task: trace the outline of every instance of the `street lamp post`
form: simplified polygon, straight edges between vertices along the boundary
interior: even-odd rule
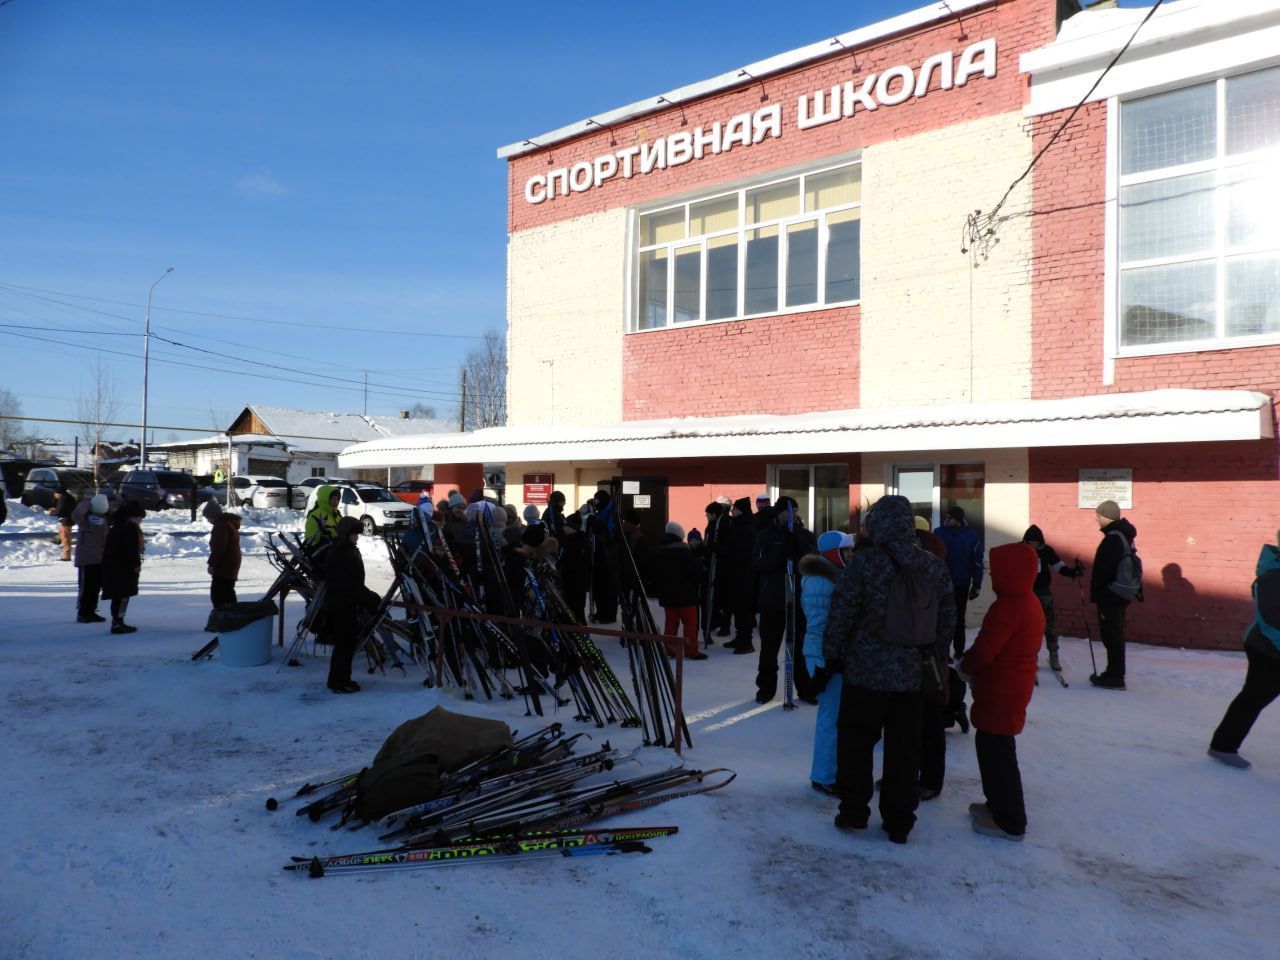
[[[144,338],[144,361],[142,411],[142,437],[140,447],[139,467],[144,470],[146,466],[146,454],[148,411],[149,342],[150,338],[150,316],[152,296],[155,286],[175,269],[169,266],[150,286],[148,293],[145,319]]]

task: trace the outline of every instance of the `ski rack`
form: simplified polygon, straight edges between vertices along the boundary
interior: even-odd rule
[[[531,618],[513,617],[450,608],[426,604],[395,602],[391,606],[402,607],[412,613],[427,613],[437,618],[441,633],[446,632],[449,621],[455,618],[521,627],[574,633],[578,634],[611,636],[624,640],[654,641],[675,658],[674,677],[673,708],[678,730],[682,735],[673,736],[669,745],[682,757],[682,741],[692,746],[685,721],[682,697],[683,687],[684,639],[633,630],[623,630],[592,625],[588,627],[575,624],[555,623]],[[443,652],[437,651],[437,657],[441,657]]]

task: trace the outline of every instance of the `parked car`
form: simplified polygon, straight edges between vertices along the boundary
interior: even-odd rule
[[[339,487],[341,495],[338,511],[341,515],[355,517],[361,521],[365,533],[372,535],[382,530],[398,530],[407,528],[413,510],[398,499],[385,488],[371,485],[331,484]],[[313,506],[316,492],[313,488],[308,500],[307,510]]]
[[[23,492],[28,475],[32,469],[46,467],[57,467],[57,462],[49,460],[38,460],[19,458],[0,459],[0,496],[15,498],[20,498]]]
[[[39,467],[31,469],[27,475],[20,498],[21,503],[27,506],[37,506],[47,509],[54,506],[54,492],[61,486],[65,486],[78,500],[96,493],[93,472],[87,469],[62,467]]]
[[[182,509],[189,508],[197,491],[194,477],[187,473],[173,470],[151,469],[139,469],[126,471],[119,480],[117,495],[122,502],[136,502],[148,511],[171,508]]]
[[[233,478],[234,489],[242,503],[258,508],[281,508],[289,505],[289,490],[286,481],[278,477],[262,475],[247,475],[243,477],[238,476]],[[243,492],[238,481],[249,480],[249,485]]]
[[[338,478],[318,477],[308,477],[293,486],[292,506],[297,509],[309,509],[313,491],[318,487],[322,485],[340,486],[347,485],[355,485],[353,481]]]
[[[404,502],[416,507],[419,501],[420,494],[425,491],[430,496],[434,489],[434,481],[426,480],[408,480],[397,484],[390,489],[393,495]]]

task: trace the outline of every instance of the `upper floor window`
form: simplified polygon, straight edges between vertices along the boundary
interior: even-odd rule
[[[630,329],[645,330],[695,322],[730,319],[853,302],[860,298],[860,230],[861,164],[852,163],[641,214],[638,220],[636,301]]]
[[[1121,348],[1141,348],[1167,344],[1225,346],[1251,338],[1280,337],[1280,68],[1269,68],[1123,103],[1120,117],[1119,289],[1119,341]]]

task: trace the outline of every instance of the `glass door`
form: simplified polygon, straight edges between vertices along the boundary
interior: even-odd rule
[[[935,468],[931,466],[900,466],[894,468],[893,485],[892,492],[905,497],[911,502],[913,513],[926,519],[929,523],[931,531],[938,525],[935,474]]]
[[[775,502],[781,496],[791,496],[797,503],[799,517],[810,531],[819,534],[828,530],[848,529],[850,521],[848,464],[788,464],[771,466],[771,492]]]
[[[810,511],[810,492],[811,468],[807,465],[786,465],[776,467],[775,489],[772,494],[775,504],[781,496],[789,496],[797,502],[797,514],[808,526],[811,520]]]

